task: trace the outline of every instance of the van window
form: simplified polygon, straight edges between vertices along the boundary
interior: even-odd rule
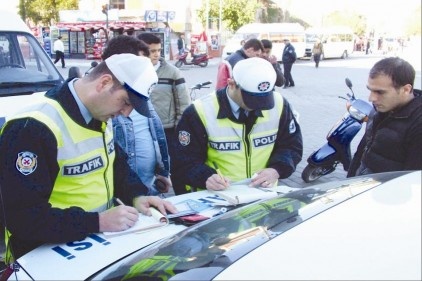
[[[45,91],[53,87],[62,83],[63,79],[43,49],[35,38],[30,34],[15,32],[10,32],[0,31],[0,96],[16,95],[21,93],[26,94],[36,92]]]

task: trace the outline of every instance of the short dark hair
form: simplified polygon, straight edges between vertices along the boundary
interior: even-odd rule
[[[139,55],[139,52],[143,52],[144,56],[149,56],[149,47],[145,43],[138,39],[132,36],[126,35],[119,35],[109,40],[109,41],[101,56],[103,60],[104,60],[113,55],[116,54],[131,53],[129,54]]]
[[[408,84],[410,84],[413,88],[415,77],[415,70],[411,64],[403,59],[398,57],[390,57],[379,60],[371,69],[369,75],[371,79],[378,77],[380,75],[385,75],[391,78],[393,85],[396,89]]]
[[[272,49],[272,41],[271,41],[267,39],[262,39],[261,42],[263,45],[264,49],[268,49],[266,48]]]
[[[242,48],[245,50],[251,48],[253,48],[254,51],[258,51],[259,50],[264,51],[264,49],[263,45],[260,40],[255,38],[251,38],[246,41]]]
[[[137,35],[137,38],[143,41],[147,44],[161,44],[161,38],[151,33],[145,32]]]

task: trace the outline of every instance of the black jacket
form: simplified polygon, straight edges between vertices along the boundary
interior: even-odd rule
[[[4,213],[0,216],[5,218],[7,228],[12,232],[11,241],[15,258],[19,257],[33,249],[45,243],[61,243],[83,239],[90,234],[99,232],[99,224],[98,213],[85,211],[77,206],[66,209],[52,208],[48,202],[59,168],[57,161],[57,143],[52,131],[42,123],[32,118],[24,118],[9,123],[0,138],[0,182],[2,194],[2,203],[4,207]],[[126,161],[126,155],[116,143],[116,158],[114,164],[114,183],[115,197],[119,197],[129,205],[131,205],[133,197],[146,194],[148,190],[135,173],[131,170]],[[102,122],[94,120],[87,125],[80,112],[76,102],[68,87],[66,82],[62,87],[53,89],[46,93],[48,97],[58,101],[72,119],[83,127],[93,130],[101,131]],[[25,176],[16,169],[17,154],[23,151],[29,151],[37,155],[37,166],[33,173]]]
[[[295,49],[292,44],[289,43],[288,45],[287,43],[283,50],[282,59],[283,64],[292,64],[296,61],[297,57],[295,50]]]
[[[414,90],[415,98],[408,104],[397,111],[385,113],[379,113],[374,110],[371,112],[365,133],[357,149],[348,172],[348,177],[367,174],[391,171],[412,170],[422,170],[422,98],[420,90]]]

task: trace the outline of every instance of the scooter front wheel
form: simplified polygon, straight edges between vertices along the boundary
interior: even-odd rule
[[[206,67],[208,65],[208,61],[205,61],[198,64],[200,67]]]
[[[179,60],[175,63],[175,65],[178,69],[179,68],[183,65],[183,61]]]
[[[322,176],[326,175],[334,171],[335,170],[335,166],[316,166],[309,164],[308,164],[302,172],[302,179],[307,183],[313,182],[314,181],[318,179]]]

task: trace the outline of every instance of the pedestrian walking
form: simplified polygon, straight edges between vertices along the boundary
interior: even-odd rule
[[[318,38],[314,44],[312,51],[312,55],[315,63],[315,67],[318,68],[319,66],[319,61],[320,63],[321,56],[323,53],[323,45],[319,38]]]
[[[64,45],[62,40],[62,36],[58,36],[57,40],[55,41],[53,46],[53,50],[55,53],[55,59],[54,64],[56,64],[60,59],[62,67],[62,68],[66,68],[65,64],[64,49]]]

